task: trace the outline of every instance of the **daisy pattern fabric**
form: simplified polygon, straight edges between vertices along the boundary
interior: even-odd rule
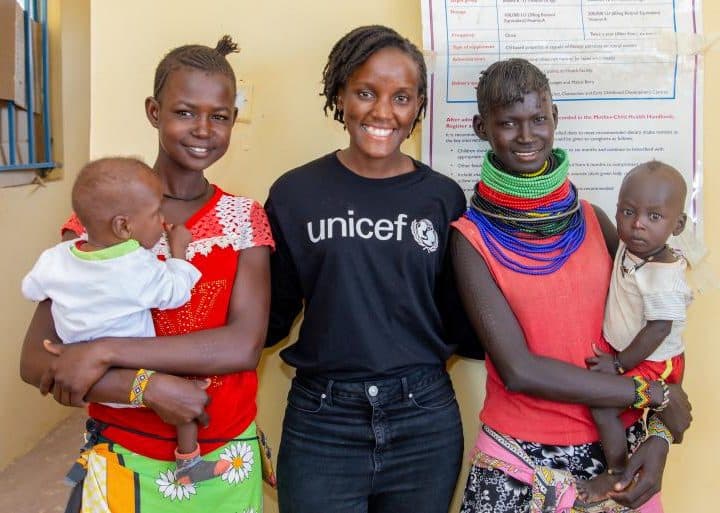
[[[168,511],[191,513],[213,512],[218,513],[260,513],[263,509],[261,460],[254,422],[242,435],[203,457],[209,460],[225,459],[232,464],[226,472],[216,478],[189,485],[179,483],[175,478],[174,462],[154,460],[136,454],[117,444],[98,444],[91,449],[87,456],[87,474],[83,490],[82,513],[108,513],[112,512],[133,513]]]

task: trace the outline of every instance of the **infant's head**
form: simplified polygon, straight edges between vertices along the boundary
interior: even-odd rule
[[[616,221],[619,235],[630,251],[640,257],[650,255],[663,247],[670,235],[678,235],[683,231],[686,221],[684,209],[687,187],[684,179],[680,172],[671,166],[654,160],[636,166],[626,175],[620,187],[616,215]]]
[[[115,244],[130,239],[136,239],[144,248],[152,248],[163,233],[163,218],[160,212],[163,189],[161,181],[151,168],[136,158],[110,157],[89,162],[79,173],[72,190],[72,203],[73,209],[87,231],[89,242],[101,247]]]

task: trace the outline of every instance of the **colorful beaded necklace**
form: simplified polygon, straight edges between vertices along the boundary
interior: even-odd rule
[[[555,149],[548,160],[538,172],[522,175],[512,175],[502,170],[501,165],[492,152],[488,151],[484,160],[480,179],[465,216],[476,225],[489,251],[502,265],[516,272],[533,275],[544,275],[552,273],[559,269],[583,242],[586,228],[576,188],[568,179],[569,162],[566,152],[560,149]],[[531,263],[525,263],[513,255],[528,259]]]

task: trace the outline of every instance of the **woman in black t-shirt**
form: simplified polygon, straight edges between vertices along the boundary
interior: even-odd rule
[[[286,173],[272,186],[266,207],[278,248],[272,259],[272,302],[268,346],[284,338],[304,305],[304,319],[297,342],[282,351],[282,358],[297,369],[288,398],[278,459],[279,506],[282,513],[352,512],[435,513],[448,510],[462,460],[463,438],[458,405],[444,365],[459,340],[448,328],[464,326],[463,322],[447,322],[449,316],[461,313],[445,256],[450,222],[465,210],[465,197],[457,184],[399,150],[425,111],[427,101],[426,70],[420,50],[392,29],[377,25],[352,30],[334,45],[323,73],[325,106],[349,133],[349,146]]]

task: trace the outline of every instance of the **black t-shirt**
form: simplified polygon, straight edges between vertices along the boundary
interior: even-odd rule
[[[455,182],[417,161],[415,171],[386,179],[368,179],[349,171],[333,153],[286,173],[272,185],[266,207],[277,248],[271,258],[272,274],[272,298],[268,346],[286,337],[304,302],[305,314],[297,342],[280,352],[284,361],[302,373],[322,375],[332,379],[352,380],[394,375],[414,366],[443,364],[455,348],[455,341],[442,318],[455,314],[459,308],[446,251],[451,222],[463,213],[466,203],[462,190]]]

